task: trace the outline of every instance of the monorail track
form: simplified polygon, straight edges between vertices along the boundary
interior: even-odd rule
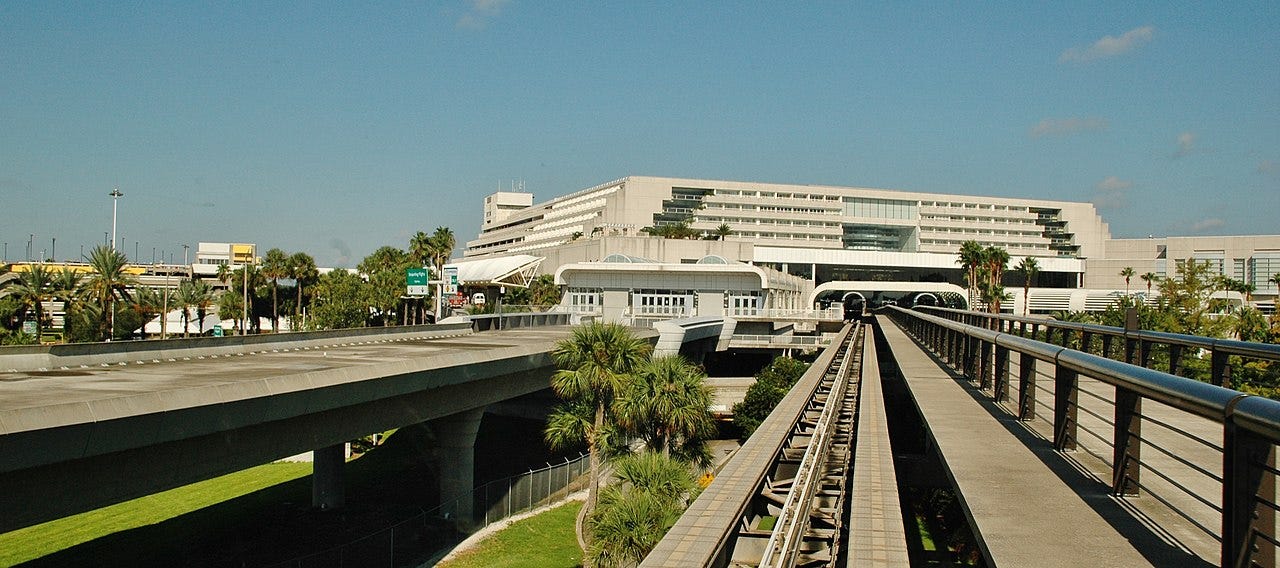
[[[767,475],[730,538],[734,540],[729,565],[737,567],[812,567],[835,566],[840,556],[841,542],[847,542],[848,529],[845,525],[861,380],[863,329],[859,324],[853,332],[846,334],[808,402],[796,418]]]

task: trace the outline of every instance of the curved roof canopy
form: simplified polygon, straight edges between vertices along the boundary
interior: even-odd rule
[[[730,264],[732,263],[722,256],[711,254],[703,257],[696,261],[696,264]]]
[[[535,278],[539,265],[545,258],[529,255],[513,255],[507,256],[449,263],[444,267],[457,269],[459,284],[471,286],[503,286],[526,287]]]

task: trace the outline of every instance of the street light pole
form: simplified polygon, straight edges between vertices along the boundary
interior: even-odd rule
[[[111,244],[112,250],[116,250],[116,239],[117,215],[118,199],[124,195],[118,188],[114,188],[112,192],[108,194],[113,198],[113,218],[112,223]]]

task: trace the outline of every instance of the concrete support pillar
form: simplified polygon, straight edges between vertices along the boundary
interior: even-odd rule
[[[345,499],[345,488],[343,474],[345,463],[345,444],[338,444],[313,450],[313,507],[322,510],[333,510],[343,508]]]
[[[473,500],[470,495],[474,487],[474,445],[479,427],[484,413],[483,407],[432,421],[430,425],[436,436],[441,502],[449,516],[465,524],[474,520],[473,507]]]

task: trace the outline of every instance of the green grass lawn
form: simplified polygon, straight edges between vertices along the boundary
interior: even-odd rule
[[[582,556],[574,532],[575,518],[583,503],[574,501],[515,523],[483,540],[470,550],[448,562],[439,564],[439,568],[538,567],[560,567],[573,568],[581,565]]]
[[[274,463],[260,466],[130,501],[0,535],[0,565],[6,566],[28,561],[108,535],[158,523],[219,503],[311,474],[311,463]]]

